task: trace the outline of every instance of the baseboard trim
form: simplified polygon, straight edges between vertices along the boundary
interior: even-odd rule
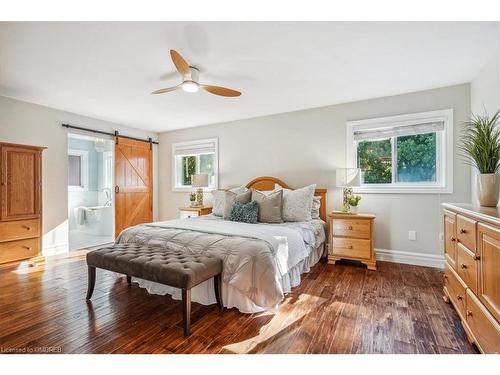
[[[431,267],[443,269],[445,261],[444,256],[429,254],[410,252],[393,250],[383,249],[375,249],[376,255],[376,260],[384,261],[414,265]]]

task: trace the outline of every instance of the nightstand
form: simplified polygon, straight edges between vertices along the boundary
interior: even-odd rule
[[[212,213],[212,207],[202,206],[198,207],[180,207],[179,210],[179,216],[181,219],[185,218],[196,217],[204,215],[207,215]]]
[[[375,215],[371,214],[352,214],[340,212],[333,212],[328,215],[329,223],[329,246],[328,263],[333,264],[338,260],[343,259],[357,260],[366,265],[369,270],[376,270],[376,262],[374,249],[373,230]]]

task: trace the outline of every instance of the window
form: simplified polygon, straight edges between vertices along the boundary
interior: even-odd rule
[[[207,174],[209,182],[207,189],[218,189],[218,141],[215,137],[214,139],[208,139],[188,142],[176,143],[172,145],[173,175],[173,191],[182,191],[189,190],[192,188],[191,181],[192,174]]]
[[[357,167],[361,169],[361,186],[354,191],[361,192],[386,193],[451,193],[453,178],[453,110],[443,110],[430,112],[357,121],[351,121],[347,123],[347,162],[349,167]]]
[[[68,152],[68,191],[84,191],[88,190],[88,151],[82,150],[74,150],[70,149]]]

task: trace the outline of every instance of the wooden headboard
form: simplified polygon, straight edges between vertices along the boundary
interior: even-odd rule
[[[292,190],[286,183],[279,179],[274,177],[268,176],[261,176],[263,177],[258,177],[246,184],[247,189],[253,188],[257,190],[264,191],[274,190],[276,184],[284,188]],[[321,197],[320,206],[320,218],[325,221],[326,221],[327,188],[317,188],[314,195]]]

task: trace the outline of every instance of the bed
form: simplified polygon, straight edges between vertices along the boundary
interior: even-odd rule
[[[326,237],[326,189],[315,189],[315,195],[320,197],[319,219],[302,222],[287,222],[279,224],[249,224],[229,221],[213,215],[209,215],[186,219],[178,219],[139,225],[125,229],[117,239],[116,243],[137,243],[180,250],[191,253],[206,253],[223,259],[222,290],[224,305],[228,308],[235,308],[244,313],[252,313],[264,311],[274,311],[287,293],[300,284],[302,274],[309,271],[323,256]],[[170,294],[175,299],[181,299],[181,290],[145,280],[135,278],[132,280],[152,294]],[[216,304],[212,282],[205,282],[192,289],[192,300],[202,304]],[[290,190],[288,185],[279,179],[265,176],[257,178],[249,182],[245,187],[263,191],[275,190],[275,184]]]

